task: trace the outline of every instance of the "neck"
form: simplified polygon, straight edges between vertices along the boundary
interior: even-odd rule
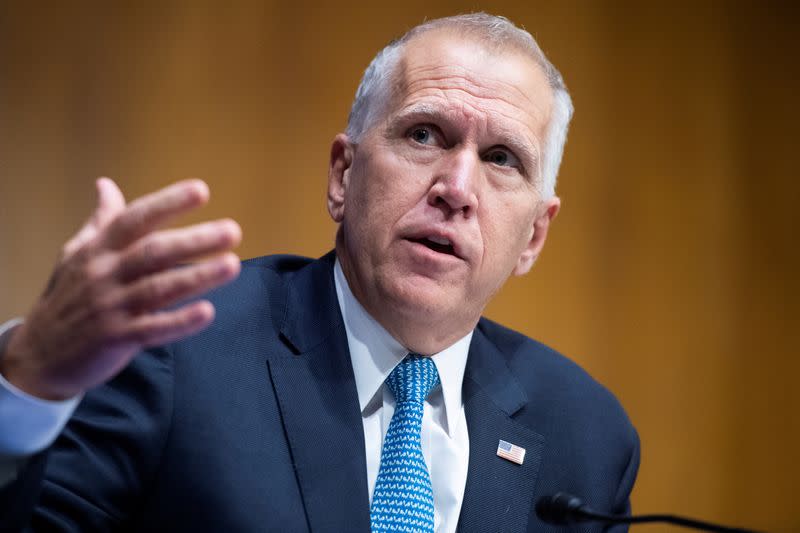
[[[449,347],[472,331],[477,323],[479,316],[462,327],[454,327],[453,317],[439,317],[423,310],[409,308],[384,299],[377,302],[367,296],[366,291],[362,290],[365,280],[359,276],[343,246],[341,239],[337,236],[336,253],[347,285],[352,295],[371,317],[377,321],[388,333],[409,351],[423,355],[434,355]]]

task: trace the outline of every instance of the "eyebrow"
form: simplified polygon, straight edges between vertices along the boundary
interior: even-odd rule
[[[527,161],[526,168],[530,166],[540,175],[541,165],[538,146],[518,140],[519,136],[515,135],[510,129],[501,125],[494,125],[492,129],[495,136],[501,141],[492,146],[506,146],[517,154],[523,161]],[[437,122],[441,121],[451,124],[459,122],[451,119],[450,114],[443,111],[440,106],[424,102],[413,104],[403,109],[391,118],[391,122],[396,123],[414,120]]]

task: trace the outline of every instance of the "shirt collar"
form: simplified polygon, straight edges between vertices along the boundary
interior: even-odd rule
[[[393,337],[365,310],[352,293],[337,258],[334,268],[334,278],[338,301],[345,326],[360,408],[363,414],[369,403],[379,394],[386,379],[397,364],[410,352]],[[473,332],[469,333],[444,350],[431,356],[439,374],[443,395],[448,435],[459,419],[462,406],[462,385],[468,352]]]

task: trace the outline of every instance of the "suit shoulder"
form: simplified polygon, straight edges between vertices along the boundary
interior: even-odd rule
[[[268,255],[247,259],[242,262],[242,269],[250,271],[267,270],[280,274],[290,273],[298,270],[306,266],[314,261],[314,259],[302,256],[287,254],[276,254],[274,255]]]
[[[481,318],[477,328],[487,337],[504,356],[509,365],[516,363],[528,367],[535,367],[537,372],[555,372],[561,374],[580,376],[594,381],[584,370],[573,361],[552,348],[519,332],[486,318]]]
[[[606,389],[576,363],[556,350],[523,334],[483,317],[479,323],[478,328],[497,348],[504,356],[508,365],[515,371],[521,371],[520,377],[526,377],[528,372],[560,382],[564,380],[572,381],[577,385]]]
[[[632,431],[632,426],[624,409],[615,395],[576,363],[549,346],[483,317],[479,323],[479,329],[498,349],[506,359],[506,363],[540,414],[545,405],[557,406],[563,415],[567,411],[572,417],[585,419],[590,425],[596,425],[590,421],[607,423],[621,427],[625,433]],[[560,414],[555,411],[551,414],[556,418]]]
[[[283,288],[294,273],[312,263],[314,259],[292,255],[269,255],[246,260],[242,262],[239,276],[229,284],[218,288],[208,293],[207,297],[222,313],[245,314],[255,311],[254,307],[261,307],[276,297],[281,298]]]
[[[286,294],[290,279],[295,273],[313,263],[315,259],[291,255],[270,255],[248,259],[242,262],[239,276],[229,283],[213,290],[203,296],[215,306],[215,318],[213,324],[203,332],[196,336],[197,340],[205,340],[216,335],[228,336],[243,330],[276,329],[283,318],[286,304]]]

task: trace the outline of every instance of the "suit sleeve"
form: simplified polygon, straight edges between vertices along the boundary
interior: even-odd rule
[[[4,458],[2,467],[7,470],[10,480],[0,488],[0,533],[13,533],[21,530],[28,522],[41,488],[46,462],[47,452],[42,452],[33,456],[15,460]]]
[[[13,485],[0,490],[0,517],[16,507],[30,506],[31,497],[36,503],[25,531],[50,532],[113,531],[127,524],[158,468],[172,416],[172,370],[170,353],[163,348],[139,354],[124,371],[107,384],[88,392],[59,437],[46,453],[29,463]],[[18,531],[27,517],[21,516],[6,524],[0,521],[0,531]]]
[[[636,431],[631,425],[632,443],[629,459],[626,467],[620,479],[615,498],[613,513],[627,515],[631,513],[631,506],[630,497],[637,475],[640,462],[640,441]],[[628,525],[618,525],[616,526],[610,526],[605,530],[611,533],[620,533],[628,531]]]

